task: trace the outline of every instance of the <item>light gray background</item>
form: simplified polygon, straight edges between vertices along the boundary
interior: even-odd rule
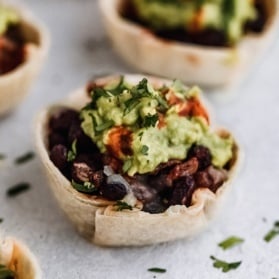
[[[219,123],[227,127],[236,134],[245,151],[245,161],[241,172],[234,185],[234,190],[227,205],[227,209],[219,219],[205,232],[191,241],[182,241],[151,247],[116,249],[100,248],[92,245],[80,238],[59,208],[51,194],[37,158],[27,164],[17,167],[13,166],[13,159],[28,150],[34,150],[32,122],[36,113],[43,106],[61,99],[74,89],[82,85],[91,77],[97,74],[112,72],[134,72],[123,63],[112,50],[104,32],[101,22],[96,1],[76,1],[70,0],[48,1],[29,0],[25,1],[48,26],[52,36],[52,45],[47,63],[40,77],[26,101],[11,115],[0,121],[0,152],[8,154],[8,160],[0,166],[0,217],[5,218],[0,228],[7,235],[13,235],[25,241],[38,257],[45,277],[53,279],[94,278],[153,278],[153,274],[146,272],[148,268],[155,266],[166,268],[168,273],[162,275],[158,274],[157,278],[265,278],[279,277],[279,238],[268,244],[263,241],[263,236],[272,227],[273,221],[279,219],[279,134],[278,130],[279,110],[279,44],[278,39],[261,62],[246,81],[232,93],[238,96],[221,102],[211,95],[210,99]],[[238,270],[225,274],[213,268],[209,255],[213,255],[229,261],[242,260],[242,264]],[[225,253],[217,248],[217,243],[231,235],[237,235],[245,238],[245,244]],[[12,199],[6,198],[5,192],[11,185],[24,180],[32,184],[32,190]]]

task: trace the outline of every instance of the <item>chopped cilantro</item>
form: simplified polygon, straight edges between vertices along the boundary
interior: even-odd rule
[[[214,262],[213,261],[213,266],[218,269],[222,269],[223,272],[229,272],[231,270],[236,269],[240,266],[242,262],[240,261],[238,262],[234,262],[230,263],[220,260],[213,256],[210,256],[210,257]]]
[[[76,144],[77,146],[77,140],[74,140],[72,143],[71,148],[72,149],[68,151],[67,156],[67,161],[70,162],[74,161],[77,155],[77,149]]]
[[[15,185],[14,185],[8,189],[6,193],[8,197],[13,197],[18,195],[30,189],[30,184],[28,183],[22,182],[24,183],[19,183]]]
[[[26,153],[15,159],[15,164],[22,164],[27,162],[33,159],[35,155],[34,152],[30,151]]]
[[[80,192],[84,193],[91,194],[95,193],[97,190],[94,184],[90,182],[85,182],[82,184],[78,183],[73,180],[72,181],[72,185],[74,188],[75,189]]]
[[[117,211],[128,210],[132,210],[133,208],[133,207],[125,202],[121,201],[117,201],[115,205],[117,207]]]
[[[126,89],[124,81],[124,76],[121,76],[119,82],[114,88],[110,89],[108,89],[109,92],[115,96],[122,94],[125,89]]]
[[[149,150],[148,146],[144,145],[143,145],[141,149],[141,153],[144,155],[148,155],[148,150]]]
[[[148,269],[149,272],[162,273],[166,273],[167,271],[167,270],[163,268],[153,267]]]
[[[146,128],[153,126],[151,127],[155,127],[158,120],[159,119],[158,114],[150,115],[149,113],[143,120],[143,127],[147,127]]]
[[[131,168],[132,164],[132,160],[131,159],[127,159],[127,161],[126,159],[123,165],[122,169],[124,173],[126,172]]]
[[[238,245],[244,242],[244,239],[234,236],[233,236],[231,237],[230,237],[218,244],[218,246],[222,248],[224,250],[226,250]]]
[[[113,126],[114,125],[114,121],[113,120],[109,120],[97,126],[95,126],[95,130],[98,132],[101,132]]]
[[[279,235],[279,221],[276,221],[274,224],[273,228],[264,236],[264,240],[267,242],[269,242],[275,238],[275,237]]]

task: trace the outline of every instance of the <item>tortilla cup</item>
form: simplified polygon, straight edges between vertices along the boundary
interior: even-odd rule
[[[136,69],[145,73],[153,74],[163,76],[169,78],[177,78],[189,84],[197,84],[209,87],[229,87],[238,83],[246,76],[249,70],[254,67],[255,63],[264,51],[270,46],[272,41],[276,37],[279,24],[278,0],[263,0],[265,4],[268,17],[264,30],[258,34],[248,33],[235,47],[209,47],[175,41],[167,40],[154,35],[149,29],[126,19],[120,14],[121,6],[125,0],[99,0],[99,3],[107,33],[112,42],[114,47],[118,53],[125,61]]]
[[[116,211],[114,206],[115,202],[107,201],[101,197],[86,195],[75,190],[69,181],[52,162],[49,157],[48,150],[48,121],[53,112],[58,109],[65,106],[76,109],[80,109],[90,100],[86,92],[86,88],[81,88],[71,95],[65,102],[46,108],[40,112],[36,121],[35,134],[37,150],[48,178],[50,187],[60,206],[75,226],[80,234],[93,243],[104,246],[138,246],[154,244],[193,236],[204,230],[213,217],[215,217],[225,198],[231,188],[232,181],[238,165],[239,159],[239,148],[235,142],[233,159],[231,161],[229,172],[229,178],[218,190],[215,194],[208,189],[204,188],[197,189],[194,193],[192,199],[192,205],[188,207],[180,205],[170,206],[165,212],[157,214],[151,214],[140,210],[140,207],[130,210]],[[149,81],[156,87],[171,82],[161,79],[148,77]],[[141,80],[143,76],[131,75],[126,75],[125,78],[129,83],[135,84]],[[104,84],[115,77],[111,77],[95,80],[96,84]],[[226,138],[230,134],[224,130],[219,130],[218,133]]]
[[[41,271],[38,264],[37,260],[27,247],[21,242],[16,239],[10,237],[0,241],[0,264],[7,266],[8,270],[9,269],[16,273],[16,278],[21,279],[42,279]]]
[[[24,9],[9,5],[6,1],[0,1],[0,4],[10,7],[18,13],[20,18],[20,27],[27,42],[24,47],[25,57],[25,61],[13,70],[0,76],[0,116],[9,112],[15,108],[25,97],[29,91],[29,89],[39,73],[48,52],[50,41],[49,34],[46,28],[32,16],[31,12]]]

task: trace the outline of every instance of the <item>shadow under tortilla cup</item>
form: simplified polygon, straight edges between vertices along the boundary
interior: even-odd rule
[[[16,279],[41,279],[42,277],[41,271],[36,258],[25,245],[21,242],[14,238],[9,237],[2,240],[0,238],[0,264],[4,265],[9,269],[16,273]]]
[[[131,210],[116,211],[114,207],[115,202],[108,201],[100,197],[87,195],[79,192],[74,189],[70,182],[50,160],[48,152],[48,122],[51,114],[62,106],[77,109],[81,109],[85,104],[89,102],[89,98],[86,92],[86,88],[81,88],[70,96],[65,102],[46,108],[40,112],[36,120],[35,137],[37,150],[48,178],[50,187],[60,206],[75,226],[79,233],[93,243],[104,246],[141,246],[170,241],[193,236],[205,229],[211,220],[221,208],[226,196],[231,188],[232,181],[236,172],[239,160],[239,149],[236,142],[234,148],[234,153],[229,172],[229,178],[218,190],[215,194],[209,190],[200,188],[195,191],[192,198],[192,205],[188,207],[180,205],[171,206],[165,212],[157,214],[152,214],[141,211],[138,207]],[[149,77],[148,79],[155,87],[170,83],[170,81]],[[125,80],[132,84],[138,83],[142,78],[142,76],[134,75],[126,75]],[[111,76],[106,78],[95,80],[96,84],[104,84],[108,81],[116,78]],[[230,134],[224,130],[220,129],[219,133],[225,137]]]
[[[268,16],[264,30],[258,34],[250,33],[245,35],[237,45],[233,47],[210,47],[162,39],[152,33],[149,29],[125,19],[120,13],[120,9],[125,0],[99,0],[99,4],[107,33],[112,42],[114,47],[118,53],[125,61],[136,69],[145,73],[158,75],[173,79],[174,78],[180,79],[189,84],[197,84],[208,87],[223,87],[228,88],[239,83],[248,73],[257,60],[270,45],[277,34],[279,23],[279,18],[278,1],[274,0],[263,0],[265,4]]]
[[[0,76],[0,116],[6,114],[14,109],[21,103],[28,93],[31,86],[39,73],[48,52],[50,41],[49,33],[45,26],[34,17],[29,10],[8,4],[8,1],[0,1],[0,5],[10,7],[17,12],[20,18],[20,26],[24,38],[27,42],[24,46],[25,60],[13,70]]]

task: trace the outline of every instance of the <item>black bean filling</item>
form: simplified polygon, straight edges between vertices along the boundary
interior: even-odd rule
[[[227,170],[223,169],[217,169],[213,166],[211,161],[212,157],[208,148],[198,145],[193,146],[188,153],[188,156],[183,161],[177,160],[169,160],[169,162],[159,165],[152,173],[130,177],[122,173],[122,162],[108,153],[101,154],[96,146],[87,135],[86,136],[81,128],[81,123],[78,112],[67,108],[63,108],[52,115],[49,121],[49,133],[48,137],[50,158],[57,168],[62,172],[77,190],[90,195],[95,195],[103,197],[108,200],[115,201],[123,199],[127,193],[127,188],[121,180],[114,181],[109,177],[104,174],[104,166],[109,166],[117,173],[121,174],[122,176],[130,186],[136,198],[143,203],[143,211],[154,213],[164,212],[170,205],[183,205],[190,206],[192,202],[192,196],[195,190],[199,188],[207,188],[215,193],[218,189],[227,179]],[[73,157],[68,154],[76,152]],[[73,151],[73,143],[75,143],[75,147]]]
[[[25,58],[24,46],[24,42],[23,38],[22,33],[18,25],[13,25],[8,28],[8,29],[6,33],[0,36],[0,75],[6,74],[7,73],[13,70],[23,63]]]
[[[123,17],[131,21],[141,25],[149,29],[157,36],[167,40],[179,41],[185,43],[189,43],[207,46],[222,47],[227,47],[229,46],[224,32],[210,28],[206,29],[202,31],[193,33],[188,32],[184,29],[166,30],[151,30],[150,27],[143,21],[140,18],[137,14],[136,10],[131,1],[125,0],[122,5],[120,11]],[[256,20],[252,21],[247,21],[244,28],[246,33],[252,32],[253,33],[258,33],[262,32],[266,24],[268,16],[266,11],[265,6],[262,0],[255,1],[255,6],[258,12],[258,16]]]

